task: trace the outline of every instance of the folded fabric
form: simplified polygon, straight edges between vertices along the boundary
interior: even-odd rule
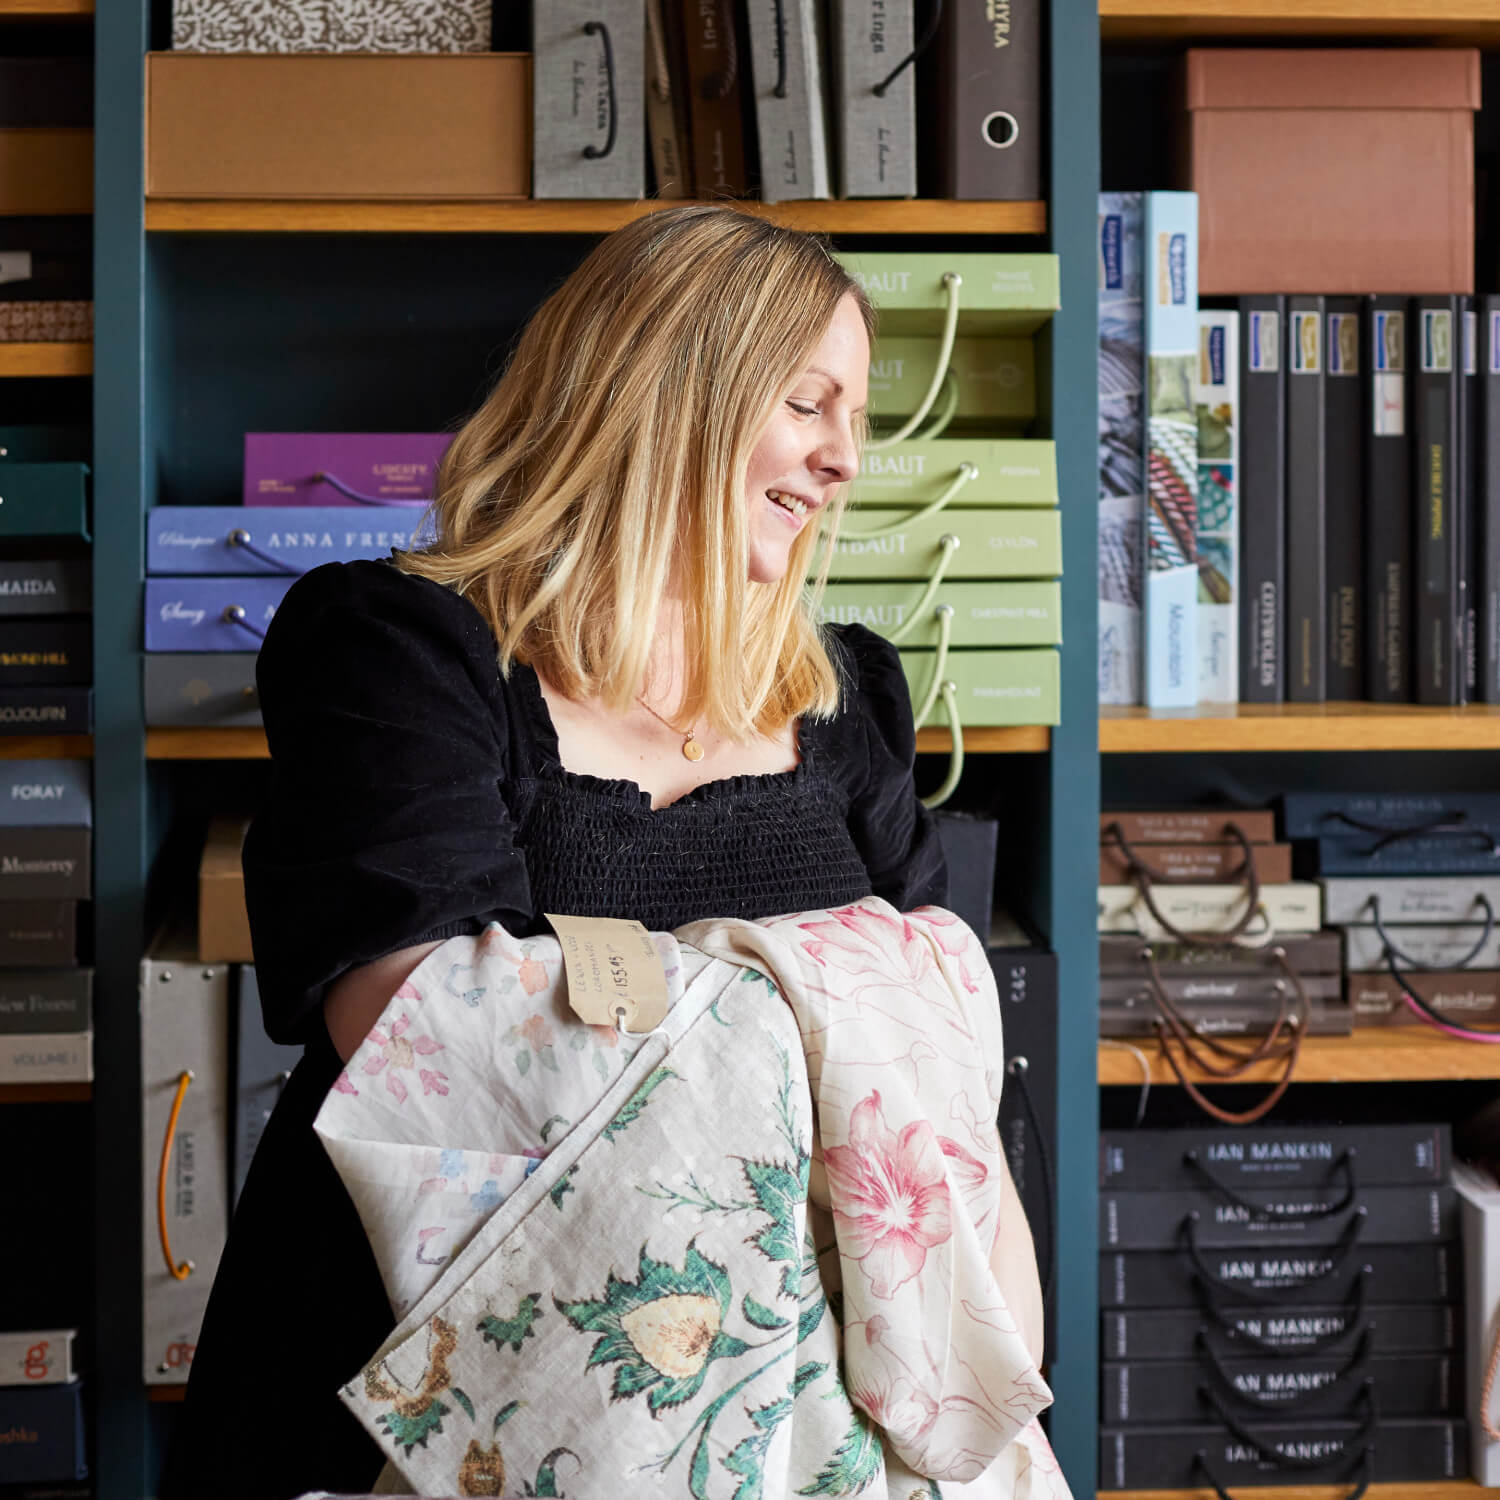
[[[403,985],[326,1100],[316,1125],[359,1210],[402,1322],[342,1398],[389,1458],[379,1492],[436,1495],[562,1494],[580,1500],[643,1493],[737,1500],[798,1494],[1066,1498],[1068,1490],[1034,1418],[1050,1399],[988,1267],[1002,1199],[996,1116],[1002,1067],[997,998],[982,948],[957,917],[930,908],[905,916],[872,897],[846,908],[757,922],[704,922],[655,939],[668,972],[671,1009],[658,1030],[642,1038],[585,1026],[567,1008],[559,945],[549,937],[517,942],[498,927],[444,944]]]

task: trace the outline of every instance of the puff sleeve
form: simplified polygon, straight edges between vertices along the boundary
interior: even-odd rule
[[[246,896],[266,1029],[274,1041],[301,1042],[314,1035],[324,991],[344,971],[409,945],[479,930],[491,919],[513,926],[530,918],[531,898],[524,856],[516,847],[500,784],[506,772],[505,708],[492,636],[479,613],[452,592],[383,563],[360,562],[315,568],[289,590],[266,635],[256,675],[273,766],[269,796],[252,823],[244,849]]]
[[[849,742],[851,797],[847,826],[869,874],[873,892],[904,912],[925,904],[948,904],[948,870],[933,815],[919,802],[914,785],[915,733],[910,695],[896,647],[864,626],[850,625],[838,629],[852,683],[860,731]]]

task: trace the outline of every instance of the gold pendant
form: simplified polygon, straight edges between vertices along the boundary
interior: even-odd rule
[[[704,758],[705,750],[691,733],[682,744],[682,755],[691,762],[698,762]]]

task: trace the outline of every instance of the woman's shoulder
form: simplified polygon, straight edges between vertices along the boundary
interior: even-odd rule
[[[868,776],[873,762],[894,754],[898,760],[909,755],[914,736],[909,692],[896,646],[864,625],[850,623],[826,626],[824,637],[841,681],[840,707],[826,727],[847,779],[859,780]]]

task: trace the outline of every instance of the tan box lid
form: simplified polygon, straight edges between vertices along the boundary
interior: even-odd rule
[[[1193,49],[1186,53],[1186,103],[1188,110],[1245,109],[1364,109],[1479,110],[1481,101],[1480,53],[1475,49],[1365,48],[1353,49]]]

